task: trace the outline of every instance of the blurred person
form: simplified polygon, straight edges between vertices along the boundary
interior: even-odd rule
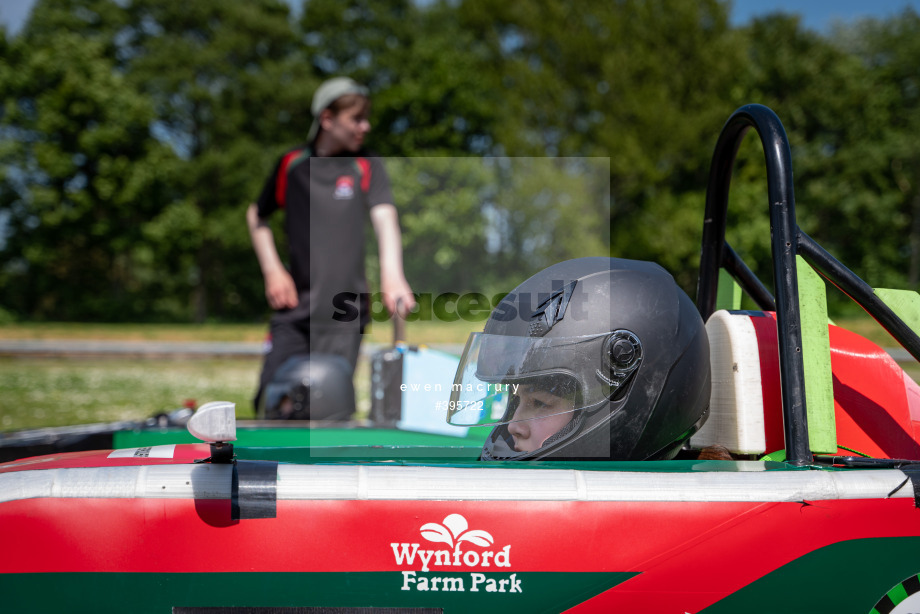
[[[248,207],[246,217],[251,240],[264,278],[267,301],[274,311],[270,323],[269,342],[254,403],[258,412],[261,394],[277,369],[293,355],[315,353],[345,357],[354,373],[363,330],[370,320],[370,304],[364,264],[365,219],[369,215],[378,243],[383,303],[392,315],[398,307],[403,318],[416,304],[403,272],[401,234],[388,176],[381,160],[363,147],[371,127],[369,121],[370,100],[367,88],[347,77],[337,77],[324,82],[315,92],[310,109],[314,119],[305,143],[282,154],[256,202]],[[282,263],[268,219],[279,209],[284,209],[290,271]]]

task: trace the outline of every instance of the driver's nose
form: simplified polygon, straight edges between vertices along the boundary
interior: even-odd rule
[[[522,439],[526,439],[529,435],[530,431],[529,426],[529,421],[525,420],[521,420],[517,421],[514,421],[508,424],[508,431],[515,437]]]

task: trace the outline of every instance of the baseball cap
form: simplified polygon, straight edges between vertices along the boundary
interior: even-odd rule
[[[321,113],[340,97],[351,94],[357,94],[366,97],[370,96],[368,88],[347,77],[336,77],[323,82],[312,97],[311,112],[314,118],[308,136],[308,141],[313,141],[317,136],[319,129],[319,117]]]

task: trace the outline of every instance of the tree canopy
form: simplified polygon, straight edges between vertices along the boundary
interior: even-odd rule
[[[261,281],[243,216],[281,152],[303,141],[310,125],[309,102],[316,86],[331,75],[348,75],[367,84],[373,94],[371,148],[386,157],[401,218],[407,276],[416,292],[500,293],[554,261],[590,254],[654,260],[668,268],[689,293],[694,290],[709,160],[721,126],[735,108],[752,101],[770,106],[783,122],[791,139],[800,225],[872,285],[917,288],[920,278],[920,112],[920,16],[910,10],[890,19],[857,21],[824,34],[809,30],[794,16],[777,13],[734,28],[728,20],[728,1],[634,0],[600,3],[530,0],[512,3],[489,0],[307,0],[293,12],[285,0],[253,0],[242,3],[207,0],[39,0],[21,33],[0,35],[0,317],[69,320],[197,321],[261,319],[267,312]],[[730,241],[757,270],[769,268],[765,170],[759,144],[750,136],[741,147],[732,185]]]

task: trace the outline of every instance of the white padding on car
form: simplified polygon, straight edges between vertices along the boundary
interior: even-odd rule
[[[634,471],[546,469],[489,467],[444,467],[368,465],[306,465],[284,464],[277,465],[276,501],[392,500],[399,501],[509,501],[682,502],[815,502],[825,500],[914,498],[913,486],[902,471],[891,469],[830,471],[768,470],[768,464],[758,461],[736,461],[732,471],[669,471],[671,463],[664,461],[642,461],[622,464]],[[26,499],[53,498],[110,499],[232,499],[232,465],[190,465],[107,467],[23,471],[0,474],[0,503]],[[648,471],[657,467],[664,471]]]
[[[733,452],[743,454],[762,454],[766,452],[763,395],[757,336],[749,315],[721,310],[714,313],[705,325],[710,341],[710,357],[712,376],[712,386],[710,416],[699,432],[692,437],[691,446],[698,449],[715,444],[723,445]]]

